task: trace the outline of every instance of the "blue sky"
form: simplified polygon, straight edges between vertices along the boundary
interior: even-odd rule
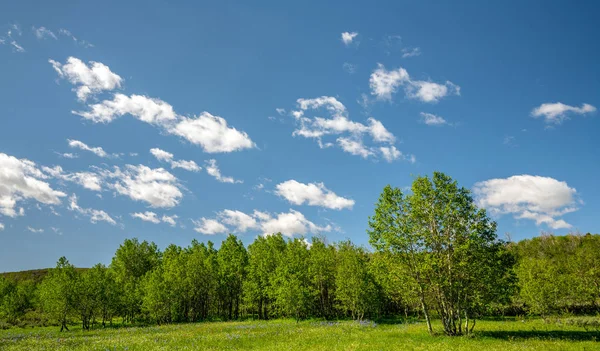
[[[473,191],[477,202],[488,209],[498,224],[499,237],[508,232],[513,239],[529,238],[547,230],[561,235],[572,231],[598,232],[599,191],[594,174],[598,174],[600,85],[598,4],[594,2],[443,2],[423,1],[363,2],[195,2],[172,4],[157,1],[92,3],[23,1],[4,4],[0,16],[0,253],[0,272],[53,266],[59,256],[66,255],[77,267],[109,262],[115,250],[126,237],[155,241],[162,249],[169,244],[188,245],[193,238],[219,243],[227,232],[235,232],[246,244],[262,233],[279,230],[290,236],[325,235],[331,242],[346,238],[367,245],[367,221],[382,188],[387,184],[406,188],[416,176],[442,170]]]

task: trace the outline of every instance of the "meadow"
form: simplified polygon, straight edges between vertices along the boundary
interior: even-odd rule
[[[284,320],[229,322],[213,322],[142,327],[113,328],[85,330],[73,325],[70,332],[58,332],[58,327],[14,328],[0,331],[0,350],[6,351],[19,350],[129,350],[334,350],[525,350],[600,350],[600,332],[595,328],[585,328],[558,321],[549,322],[539,319],[524,320],[511,318],[503,320],[478,321],[474,334],[470,336],[449,337],[442,334],[434,336],[428,334],[424,323],[385,323],[346,321],[304,321]],[[441,331],[441,325],[435,324],[436,329]]]

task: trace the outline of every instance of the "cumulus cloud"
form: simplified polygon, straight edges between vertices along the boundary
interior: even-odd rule
[[[150,151],[152,155],[160,161],[166,162],[170,164],[172,169],[177,168],[181,168],[190,171],[196,172],[201,170],[202,168],[197,165],[195,161],[189,160],[191,161],[181,160],[174,160],[174,156],[173,154],[158,148],[151,148]]]
[[[63,158],[74,159],[80,157],[76,154],[72,153],[57,153],[59,156]]]
[[[191,221],[195,224],[194,230],[199,233],[203,234],[212,235],[219,234],[227,232],[227,228],[222,224],[216,220],[212,219],[202,218],[197,221],[195,220]]]
[[[18,212],[16,208],[17,203],[22,200],[33,199],[41,203],[49,205],[56,205],[61,203],[60,198],[67,195],[63,192],[52,189],[50,185],[42,179],[49,178],[42,171],[38,169],[35,163],[26,159],[19,159],[0,152],[0,214],[11,217],[14,217],[23,213],[22,207]]]
[[[297,128],[293,133],[294,136],[300,136],[315,139],[321,148],[327,148],[335,145],[331,142],[324,142],[323,138],[328,136],[339,135],[335,140],[340,148],[345,152],[365,158],[367,158],[381,154],[380,148],[373,146],[365,145],[364,136],[369,135],[374,143],[384,143],[390,146],[396,142],[396,137],[389,131],[385,127],[381,122],[371,117],[367,119],[367,124],[353,121],[349,119],[346,107],[334,97],[324,96],[312,99],[297,99],[297,105],[298,109],[291,112],[297,124]],[[312,118],[305,115],[310,110],[325,110],[332,118],[316,117]]]
[[[27,230],[33,233],[43,233],[44,231],[44,229],[40,228],[39,229],[33,228],[29,226],[27,226]]]
[[[195,118],[184,118],[181,120],[169,130],[171,133],[182,137],[186,139],[190,142],[201,146],[206,153],[224,153],[256,147],[254,143],[246,133],[229,126],[224,118],[218,116],[214,116],[207,112],[203,112],[201,115]]]
[[[224,118],[205,112],[194,118],[177,115],[171,105],[160,99],[135,94],[128,96],[117,92],[111,99],[88,105],[88,109],[83,111],[73,111],[71,112],[95,123],[109,123],[119,117],[128,114],[142,121],[161,128],[166,132],[181,137],[194,144],[200,145],[206,153],[220,153],[236,151],[255,147],[255,144],[246,133],[229,126]],[[78,97],[81,101],[85,101],[89,95],[102,91],[108,91],[121,87],[122,79],[102,63],[90,62],[90,68],[77,58],[69,57],[65,65],[52,60],[49,61],[62,78],[68,79],[73,85],[79,85],[76,89]],[[181,167],[187,167],[183,163]]]
[[[414,164],[416,162],[416,158],[414,155],[408,154],[404,154],[400,151],[394,146],[392,145],[393,146],[385,147],[380,147],[379,150],[383,158],[388,162],[392,162],[395,160],[401,159],[409,162]]]
[[[234,228],[234,231],[242,233],[248,230],[257,228],[257,222],[255,218],[240,211],[234,210],[230,210],[226,209],[219,213],[218,216],[222,223],[226,224]]]
[[[41,40],[42,39],[51,38],[57,41],[57,37],[53,32],[42,26],[38,28],[35,27],[31,27],[36,37]]]
[[[78,172],[70,173],[63,170],[61,166],[56,166],[51,168],[45,166],[41,168],[44,172],[55,178],[74,183],[78,184],[89,190],[96,191],[102,191],[102,181],[100,176],[94,173],[90,172]]]
[[[440,116],[434,114],[422,112],[420,114],[421,119],[420,119],[422,123],[425,123],[426,125],[437,126],[448,124],[448,123],[445,119]]]
[[[369,80],[371,92],[377,99],[384,100],[391,100],[393,94],[397,92],[399,88],[403,88],[405,92],[405,96],[410,99],[417,99],[423,102],[434,103],[449,95],[460,95],[460,87],[452,82],[448,81],[442,84],[428,81],[413,80],[404,68],[400,68],[393,70],[387,70],[382,64],[378,64],[378,66],[371,75]]]
[[[224,233],[231,231],[242,233],[251,230],[259,230],[265,235],[279,233],[291,237],[294,235],[305,235],[308,233],[316,233],[332,231],[331,225],[319,226],[305,218],[303,214],[290,208],[289,212],[279,213],[274,216],[266,212],[256,210],[250,215],[244,213],[240,211],[230,210],[225,210],[217,214],[217,219],[212,219],[202,218],[197,221],[192,221],[196,226],[194,229],[198,232],[205,234],[215,234]]]
[[[144,122],[155,125],[163,125],[169,122],[175,121],[177,117],[171,105],[159,99],[149,97],[141,95],[135,95],[128,96],[120,93],[114,95],[113,100],[105,100],[99,103],[90,105],[88,111],[73,111],[73,113],[91,121],[95,123],[108,123],[119,117],[128,114]]]
[[[120,88],[123,80],[120,76],[112,72],[109,67],[99,62],[90,61],[89,66],[79,59],[74,57],[69,57],[66,63],[62,64],[54,60],[48,60],[60,77],[66,79],[72,84],[77,86],[75,89],[77,96],[80,101],[85,101],[91,95],[104,91],[109,91]]]
[[[566,182],[547,177],[528,175],[517,175],[503,179],[493,179],[476,183],[473,189],[478,205],[487,209],[494,215],[512,214],[516,219],[529,219],[535,221],[537,225],[545,224],[552,229],[570,228],[572,226],[559,217],[577,210],[576,189],[569,186]]]
[[[144,221],[150,222],[156,224],[160,223],[161,221],[154,212],[146,211],[147,212],[139,213],[133,213],[130,215],[134,218],[138,218]]]
[[[341,34],[341,39],[343,43],[347,46],[351,44],[358,35],[358,33],[356,32],[344,32],[342,33]]]
[[[78,205],[77,201],[77,197],[74,193],[69,199],[70,201],[69,209],[87,217],[89,217],[91,222],[95,224],[95,223],[103,221],[113,225],[117,224],[115,220],[109,215],[105,211],[88,208],[83,208]]]
[[[0,231],[3,231],[5,229],[5,225],[2,223],[0,223]]]
[[[292,209],[291,209],[286,213],[279,213],[276,217],[270,218],[261,223],[261,228],[264,234],[268,235],[278,233],[291,237],[294,235],[305,235],[309,233],[313,233],[316,234],[322,232],[328,232],[332,230],[331,225],[319,226],[310,221],[301,213]]]
[[[154,212],[148,211],[143,212],[139,212],[130,214],[133,218],[137,218],[143,221],[150,222],[156,224],[163,222],[175,227],[176,224],[176,219],[179,217],[176,215],[168,216],[164,215],[160,217]]]
[[[232,177],[230,177],[222,176],[215,159],[211,159],[207,161],[206,160],[206,165],[205,167],[208,174],[212,176],[220,182],[229,183],[242,183],[244,182],[240,180],[236,180]]]
[[[339,145],[342,150],[353,155],[359,156],[363,158],[367,158],[374,155],[374,153],[371,149],[366,147],[363,143],[361,139],[342,137],[338,137],[337,141]]]
[[[118,193],[130,197],[132,200],[145,202],[155,208],[170,208],[176,206],[179,202],[183,195],[179,187],[179,183],[176,177],[162,168],[153,169],[143,165],[133,165],[127,164],[123,170],[115,166],[115,171],[103,171],[103,176],[109,179],[115,179],[116,181],[108,185]]]
[[[69,147],[91,152],[100,157],[105,158],[110,157],[116,155],[110,155],[106,152],[104,150],[102,147],[91,147],[84,143],[78,140],[74,140],[68,139],[67,142],[68,140]]]
[[[567,105],[559,102],[554,103],[545,103],[532,110],[531,115],[535,118],[543,117],[546,124],[556,124],[557,125],[568,119],[568,114],[574,114],[583,115],[592,113],[598,110],[594,106],[584,103],[579,107]]]
[[[172,226],[174,226],[176,225],[176,221],[179,217],[176,215],[166,216],[168,215],[164,215],[161,217],[161,221],[168,224]]]
[[[276,185],[276,194],[284,198],[291,203],[297,205],[301,205],[305,203],[312,206],[318,206],[326,208],[338,210],[345,209],[351,209],[356,201],[339,196],[332,191],[326,188],[323,183],[301,183],[295,180],[289,180],[287,181]]]

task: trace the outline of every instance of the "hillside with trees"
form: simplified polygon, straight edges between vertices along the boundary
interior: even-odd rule
[[[278,233],[258,237],[246,248],[235,235],[228,235],[218,248],[210,241],[204,244],[194,239],[187,248],[171,245],[161,251],[155,243],[127,238],[117,249],[109,266],[99,264],[89,269],[77,269],[64,256],[59,259],[55,268],[31,272],[7,273],[0,276],[0,327],[15,326],[56,325],[63,331],[76,322],[86,329],[118,323],[128,325],[164,324],[224,320],[292,318],[298,321],[309,318],[331,319],[379,320],[387,318],[424,319],[429,331],[434,332],[431,320],[440,319],[444,334],[453,336],[473,333],[478,319],[493,316],[515,315],[594,314],[600,312],[600,234],[555,236],[548,234],[517,242],[506,242],[498,239],[495,224],[483,209],[477,208],[469,191],[445,174],[436,173],[431,177],[417,177],[408,193],[390,186],[385,187],[369,220],[368,234],[372,248],[358,246],[349,241],[333,243],[321,237],[289,239]]]

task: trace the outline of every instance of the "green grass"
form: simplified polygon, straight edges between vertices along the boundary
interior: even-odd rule
[[[274,320],[276,321],[219,322],[171,325],[156,327],[105,329],[84,331],[74,326],[70,332],[59,333],[56,327],[21,329],[16,328],[0,331],[0,350],[192,350],[401,350],[549,350],[600,350],[600,331],[587,331],[580,327],[569,325],[546,324],[541,320],[515,321],[478,321],[475,336],[469,337],[428,336],[424,323],[406,324],[386,324],[358,323],[349,321],[337,322],[304,321],[299,323],[289,320]]]

